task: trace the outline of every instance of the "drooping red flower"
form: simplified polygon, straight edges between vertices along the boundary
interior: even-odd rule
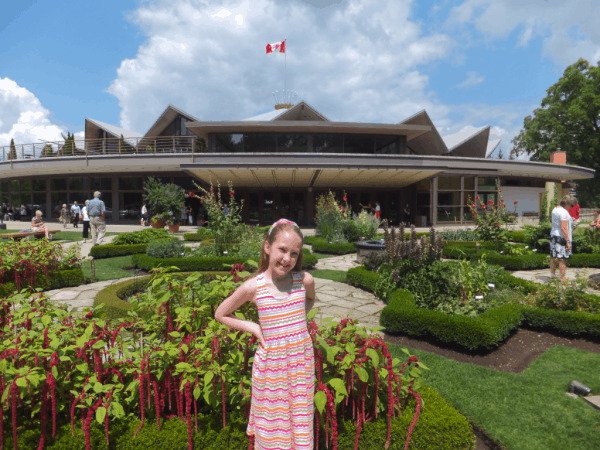
[[[493,205],[494,204],[492,200],[489,200],[488,203],[489,205]]]
[[[408,360],[409,364],[411,362],[417,362],[419,361],[417,357],[416,356],[412,356],[411,357],[410,356]]]
[[[347,201],[347,197],[345,195],[343,198],[344,201]]]
[[[476,196],[476,201],[479,201],[480,200],[480,196]]]
[[[203,224],[207,222],[205,220],[201,220],[202,225]]]
[[[191,198],[195,198],[196,196],[194,192],[190,192],[189,195]]]
[[[514,201],[514,202],[515,207],[518,203],[518,201]]]
[[[473,201],[472,206],[472,208],[476,208],[476,205]]]

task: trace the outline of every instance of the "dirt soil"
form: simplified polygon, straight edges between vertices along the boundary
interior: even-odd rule
[[[503,344],[490,351],[470,352],[456,345],[450,345],[441,343],[432,338],[416,338],[401,334],[385,334],[384,340],[389,343],[402,345],[435,354],[464,363],[471,363],[501,371],[521,373],[536,359],[540,356],[549,348],[555,345],[562,345],[577,349],[600,353],[600,337],[589,336],[577,338],[563,336],[554,333],[535,331],[521,328],[514,331]],[[474,433],[476,437],[476,450],[501,450],[504,448],[496,444],[477,424],[472,424]]]

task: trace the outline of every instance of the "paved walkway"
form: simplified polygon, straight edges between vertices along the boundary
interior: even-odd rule
[[[544,284],[548,282],[550,278],[550,268],[537,270],[521,271],[511,273],[516,277],[538,283]],[[575,280],[578,274],[583,278],[587,279],[591,276],[598,276],[600,279],[600,269],[594,268],[567,268],[566,275],[567,280]],[[585,292],[596,295],[600,295],[600,291],[589,288]],[[560,276],[558,269],[556,271],[557,276]]]

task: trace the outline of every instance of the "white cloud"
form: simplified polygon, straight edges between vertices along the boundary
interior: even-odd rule
[[[478,72],[468,72],[467,77],[463,82],[459,83],[456,87],[461,88],[466,88],[470,87],[475,86],[482,83],[485,79],[485,76],[481,76],[476,73]]]
[[[16,82],[8,78],[0,78],[0,146],[7,146],[14,137],[15,144],[40,143],[39,139],[51,141],[62,140],[61,132],[66,132],[66,128],[53,124],[50,120],[51,112],[42,106],[40,101],[33,93],[22,87],[18,86]]]
[[[446,58],[453,45],[452,39],[436,31],[425,33],[421,26],[410,19],[411,0],[387,1],[351,0],[340,5],[317,9],[302,3],[276,2],[272,0],[226,0],[217,7],[189,0],[160,0],[151,4],[145,3],[129,17],[148,37],[134,58],[123,61],[107,91],[118,99],[121,107],[120,127],[144,133],[169,103],[204,120],[239,120],[271,107],[271,92],[284,88],[284,55],[265,55],[265,44],[287,38],[287,88],[299,91],[298,100],[305,100],[333,120],[396,122],[426,107],[436,124],[450,125],[444,118],[450,109],[438,101],[428,86],[429,78],[418,71],[419,65]]]
[[[562,65],[572,64],[582,57],[596,63],[600,58],[600,35],[597,30],[600,22],[600,10],[596,0],[573,0],[566,2],[559,0],[468,0],[453,8],[448,23],[455,24],[474,23],[477,29],[485,35],[497,38],[504,38],[516,29],[520,30],[518,46],[526,46],[536,35],[543,39],[543,55]]]

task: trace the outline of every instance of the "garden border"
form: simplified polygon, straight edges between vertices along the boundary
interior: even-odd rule
[[[32,289],[38,289],[47,290],[81,285],[85,278],[82,268],[74,268],[54,272],[54,273],[48,275],[48,280],[46,280],[46,276],[42,273],[38,273],[36,277],[36,284]],[[14,292],[17,290],[15,281],[9,281],[0,285],[0,297],[10,296]],[[21,289],[32,287],[28,283],[23,283]]]

